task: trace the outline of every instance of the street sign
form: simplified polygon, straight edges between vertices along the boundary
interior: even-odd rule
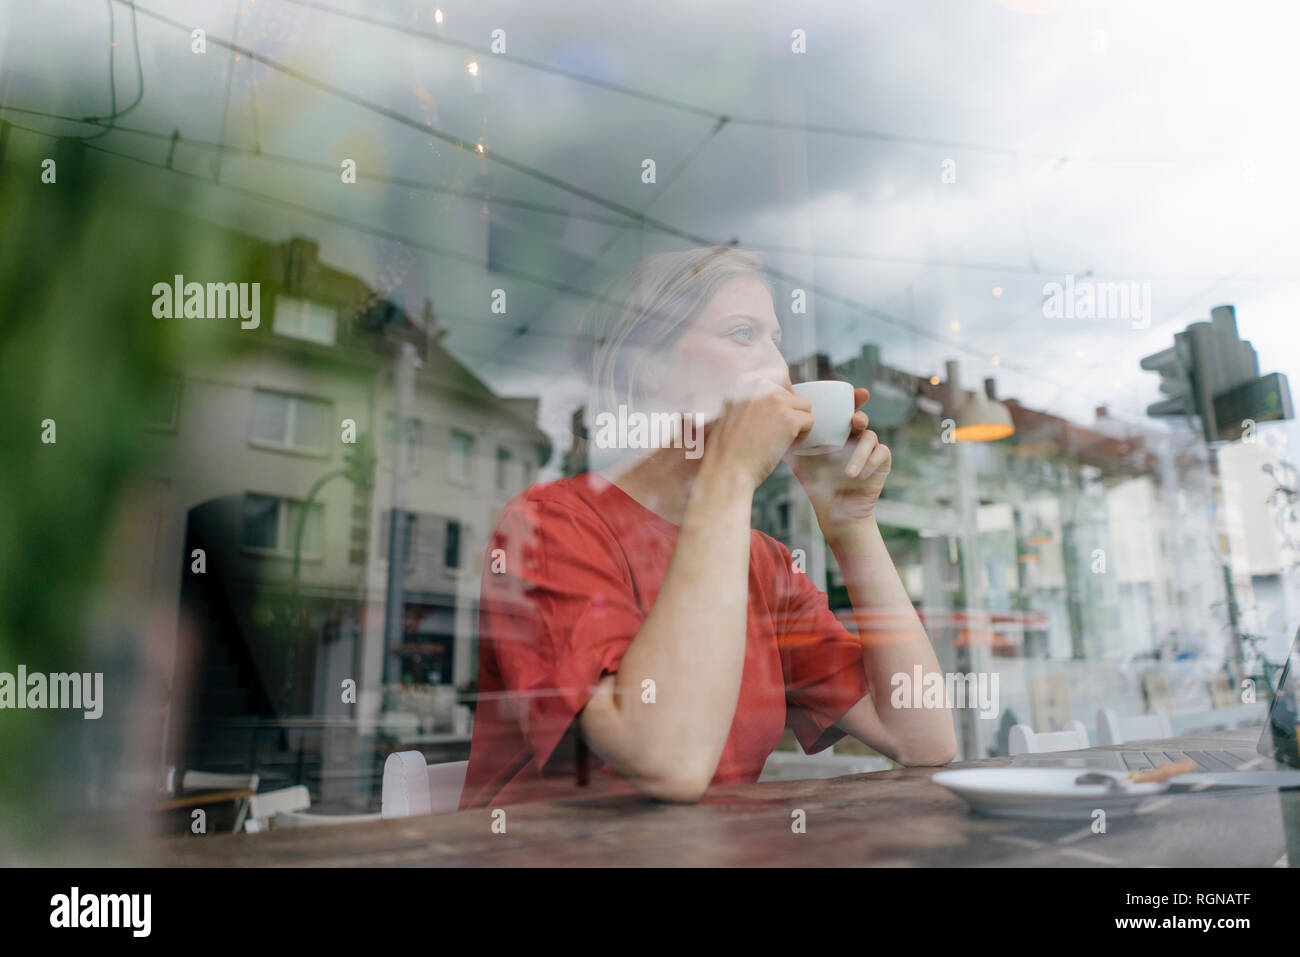
[[[1287,377],[1281,373],[1272,373],[1226,392],[1214,400],[1215,417],[1218,424],[1218,438],[1228,440],[1239,439],[1247,419],[1257,422],[1293,419],[1294,415]]]

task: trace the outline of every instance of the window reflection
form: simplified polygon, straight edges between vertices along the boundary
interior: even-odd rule
[[[547,597],[527,575],[493,577],[494,565],[518,560],[525,571],[560,554],[550,527],[518,522],[531,491],[593,472],[604,452],[591,444],[592,404],[572,390],[547,413],[566,427],[544,431],[539,400],[504,396],[469,372],[442,341],[432,303],[417,317],[337,280],[347,274],[317,260],[316,273],[351,291],[332,300],[324,289],[279,294],[272,334],[363,357],[359,373],[311,363],[282,345],[237,362],[180,374],[172,387],[174,436],[164,450],[178,475],[203,462],[233,487],[237,550],[222,546],[220,496],[207,491],[185,520],[189,540],[209,542],[209,585],[185,589],[186,606],[209,608],[198,629],[203,661],[237,663],[205,674],[188,733],[170,744],[176,764],[255,770],[266,779],[306,783],[320,802],[341,810],[376,810],[382,761],[395,750],[420,750],[431,763],[468,758],[478,718],[497,730],[524,715],[559,723],[554,778],[566,787],[588,787],[601,766],[564,715],[535,710],[538,694],[589,695],[581,681],[556,687],[509,683],[484,623],[535,619]],[[878,525],[899,579],[945,673],[997,673],[1001,695],[993,714],[954,711],[962,759],[1005,752],[1012,723],[1053,731],[1109,707],[1122,714],[1165,709],[1187,728],[1250,720],[1234,690],[1244,670],[1225,631],[1223,575],[1206,550],[1220,542],[1207,451],[1193,436],[1111,418],[1103,407],[1087,426],[998,395],[992,378],[978,392],[1005,407],[1015,432],[998,442],[954,442],[945,434],[965,396],[956,362],[941,376],[884,360],[881,341],[867,341],[841,362],[817,352],[789,361],[791,378],[842,379],[871,389],[870,422],[894,457],[878,510]],[[855,613],[848,583],[789,467],[782,465],[756,490],[751,526],[789,553],[845,633],[865,642],[897,626]],[[784,704],[775,702],[768,758],[746,772],[761,780],[888,767],[896,762],[849,734],[811,755],[812,738],[791,732]],[[1221,452],[1231,494],[1277,457],[1268,444]],[[1234,579],[1240,603],[1264,614],[1284,593],[1277,570]],[[212,423],[217,401],[231,404],[242,389],[248,405],[247,444]],[[284,723],[343,718],[347,731],[294,737],[293,753],[285,750]],[[627,530],[622,552],[649,555],[665,545],[638,527]],[[372,464],[350,449],[379,426],[383,456]],[[516,589],[485,619],[486,583]],[[356,706],[335,701],[334,689],[348,679],[359,683]],[[557,366],[554,383],[574,381]],[[295,239],[301,257],[313,247]]]

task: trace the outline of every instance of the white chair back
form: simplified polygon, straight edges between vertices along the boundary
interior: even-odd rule
[[[1009,734],[1009,751],[1011,755],[1063,751],[1088,748],[1090,744],[1085,726],[1080,721],[1070,721],[1064,731],[1037,733],[1028,725],[1018,724],[1012,727]]]
[[[249,818],[245,825],[245,830],[250,833],[267,830],[271,819],[286,812],[302,811],[310,807],[310,793],[305,785],[297,785],[291,787],[256,795],[249,799]]]
[[[194,771],[190,770],[182,774],[182,789],[187,791],[192,790],[257,790],[261,778],[256,774]],[[238,805],[233,830],[237,833],[244,829],[250,805],[248,799],[241,799]],[[174,782],[174,774],[169,770],[169,788]]]
[[[1097,717],[1098,743],[1104,745],[1122,744],[1127,741],[1168,738],[1173,736],[1171,722],[1167,711],[1162,707],[1157,707],[1149,714],[1121,716],[1113,709],[1105,708],[1099,709]]]
[[[381,817],[387,819],[434,813],[449,813],[457,810],[466,778],[468,761],[450,762],[428,766],[421,751],[392,752],[386,760],[383,773],[381,797]]]

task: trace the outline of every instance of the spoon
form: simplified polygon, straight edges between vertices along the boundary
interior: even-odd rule
[[[1157,768],[1131,773],[1122,778],[1096,772],[1090,772],[1079,775],[1073,782],[1077,785],[1088,785],[1105,784],[1109,790],[1124,789],[1130,784],[1162,782],[1183,774],[1198,772],[1196,761],[1188,760],[1162,765]]]

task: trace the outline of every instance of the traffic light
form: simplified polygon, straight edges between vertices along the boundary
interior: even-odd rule
[[[369,437],[361,434],[344,454],[344,460],[347,480],[359,489],[369,489],[373,486],[376,457],[370,447]]]
[[[1141,368],[1161,374],[1160,390],[1167,397],[1148,406],[1147,414],[1153,416],[1175,416],[1198,415],[1205,441],[1231,440],[1241,436],[1244,419],[1262,421],[1294,418],[1286,375],[1277,372],[1260,378],[1257,355],[1250,343],[1239,339],[1234,308],[1228,305],[1213,308],[1210,322],[1193,322],[1184,332],[1176,333],[1173,347],[1141,359]]]
[[[1178,416],[1195,414],[1197,410],[1193,395],[1192,375],[1193,363],[1190,338],[1186,332],[1176,333],[1173,346],[1158,353],[1143,358],[1140,363],[1142,369],[1159,373],[1161,377],[1159,388],[1166,398],[1150,405],[1146,413],[1151,416]]]

